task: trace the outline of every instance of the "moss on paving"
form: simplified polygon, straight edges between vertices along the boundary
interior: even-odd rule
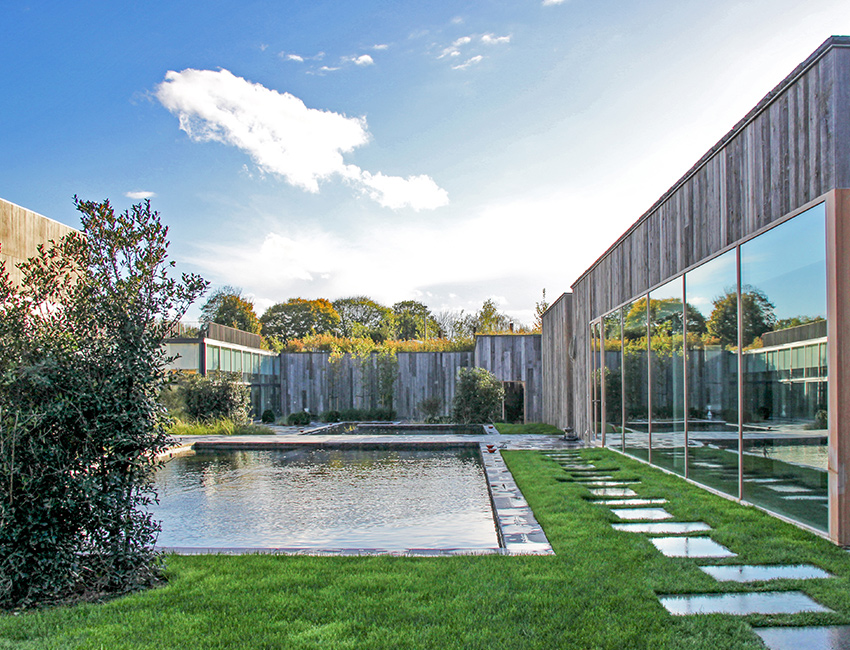
[[[168,585],[104,603],[0,616],[0,648],[77,649],[355,648],[524,649],[608,649],[743,650],[763,647],[748,625],[850,623],[850,555],[828,542],[750,508],[719,498],[672,476],[606,450],[594,449],[580,452],[602,469],[618,470],[618,477],[642,479],[635,488],[641,496],[668,498],[665,508],[681,521],[700,520],[712,525],[711,536],[740,555],[717,563],[814,563],[839,577],[827,580],[787,580],[749,585],[716,582],[699,570],[694,560],[663,557],[643,535],[614,531],[609,524],[616,519],[609,509],[590,503],[590,493],[551,458],[537,451],[504,452],[505,459],[558,555],[533,557],[477,556],[442,558],[237,556],[167,557]],[[658,603],[658,594],[799,588],[837,613],[735,617],[720,615],[674,618]]]

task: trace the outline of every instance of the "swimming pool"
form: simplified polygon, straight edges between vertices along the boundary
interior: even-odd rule
[[[164,548],[270,548],[316,550],[347,549],[381,550],[432,549],[499,549],[499,543],[485,474],[477,448],[443,450],[391,449],[319,449],[308,449],[200,451],[192,455],[174,458],[157,471],[156,487],[161,502],[152,508],[153,516],[163,522],[157,545]]]

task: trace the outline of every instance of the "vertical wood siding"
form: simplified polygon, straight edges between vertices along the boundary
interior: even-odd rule
[[[541,335],[533,334],[531,335],[480,335],[475,338],[474,365],[492,372],[501,381],[522,381],[525,385],[525,422],[541,422],[543,415],[541,373],[542,364]]]

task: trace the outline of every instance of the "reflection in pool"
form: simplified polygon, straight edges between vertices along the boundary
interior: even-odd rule
[[[160,547],[354,549],[401,550],[411,548],[447,549],[499,548],[485,475],[477,450],[426,451],[416,450],[327,450],[301,449],[284,451],[216,451],[172,459],[159,470],[155,481],[161,504],[153,508],[155,518],[163,520],[158,543]]]

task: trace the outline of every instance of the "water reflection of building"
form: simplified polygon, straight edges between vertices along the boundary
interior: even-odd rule
[[[850,37],[831,37],[754,108],[574,283],[572,292],[559,299],[543,318],[545,420],[554,424],[574,427],[588,442],[606,445],[817,530],[839,543],[850,544],[850,496],[845,478],[850,472],[850,334],[850,285],[850,155]],[[555,382],[552,373],[569,376],[569,381]],[[830,466],[823,465],[828,444]]]

